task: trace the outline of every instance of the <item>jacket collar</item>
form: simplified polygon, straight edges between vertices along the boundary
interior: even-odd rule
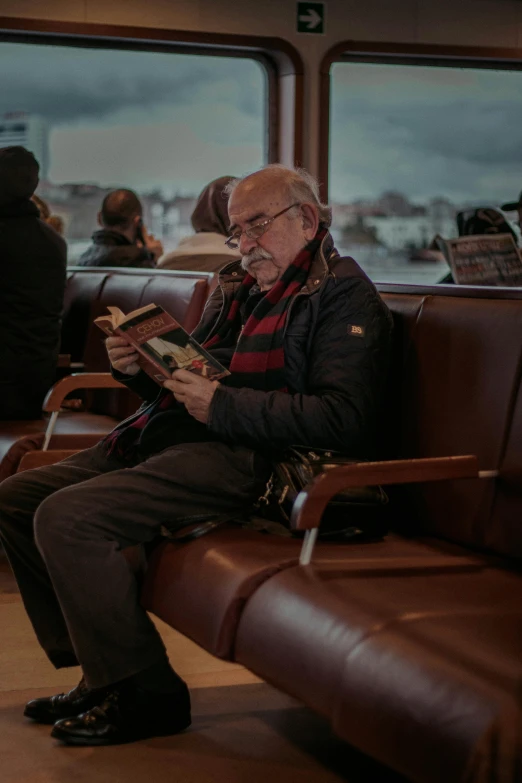
[[[319,288],[330,272],[329,265],[329,261],[338,255],[331,234],[327,232],[311,263],[308,277],[305,283],[301,289],[301,293],[312,293]],[[233,261],[222,268],[219,274],[219,284],[223,286],[237,285],[241,284],[247,273],[242,269],[240,261]]]
[[[121,233],[108,229],[101,229],[96,231],[92,235],[92,240],[95,245],[127,246],[130,246],[134,244]]]

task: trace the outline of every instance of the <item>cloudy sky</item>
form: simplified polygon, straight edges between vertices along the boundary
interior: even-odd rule
[[[244,59],[58,47],[0,43],[0,114],[20,110],[43,116],[50,126],[50,179],[54,182],[93,182],[103,185],[127,185],[142,191],[157,186],[165,191],[195,194],[211,179],[226,174],[239,175],[263,165],[265,157],[264,142],[266,91],[264,71],[257,62]]]
[[[93,182],[103,185],[127,185],[141,191],[159,186],[166,192],[197,193],[210,179],[225,174],[242,174],[264,163],[266,88],[264,72],[258,62],[242,59],[0,43],[0,113],[23,110],[43,116],[50,126],[51,180],[55,182]],[[457,203],[496,204],[515,198],[522,188],[522,72],[514,72],[357,63],[340,63],[332,69],[331,200],[346,202],[358,198],[374,198],[385,190],[398,190],[420,203],[442,195]]]
[[[516,200],[522,187],[522,72],[354,63],[339,63],[333,68],[331,158],[331,197],[340,200],[374,196],[386,189],[398,190],[421,203],[434,196],[445,196],[456,202],[472,202],[495,205],[508,200]]]

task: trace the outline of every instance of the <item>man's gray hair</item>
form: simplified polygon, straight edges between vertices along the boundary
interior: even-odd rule
[[[293,168],[280,164],[269,164],[258,171],[280,171],[284,178],[290,202],[311,203],[315,205],[319,214],[319,220],[328,227],[332,224],[332,215],[331,208],[326,204],[322,203],[319,194],[319,184],[316,178],[303,168]],[[253,174],[249,174],[244,177],[232,180],[226,187],[226,192],[230,196],[238,185],[244,180]]]

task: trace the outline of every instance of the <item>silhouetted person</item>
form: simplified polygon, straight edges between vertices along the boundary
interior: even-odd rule
[[[0,297],[0,419],[30,419],[39,417],[44,396],[54,381],[60,340],[61,314],[63,306],[67,249],[64,240],[39,217],[39,209],[30,199],[38,183],[39,165],[33,155],[23,147],[15,146],[0,149],[0,256],[1,274]]]
[[[65,228],[63,219],[58,214],[52,214],[49,206],[45,200],[35,194],[32,195],[31,200],[38,208],[40,215],[40,219],[42,220],[52,227],[58,233],[63,236]]]
[[[457,214],[456,219],[459,236],[463,236],[493,234],[501,234],[510,233],[517,245],[517,236],[505,217],[499,210],[489,207],[462,211]]]
[[[224,243],[228,235],[228,194],[225,189],[234,178],[228,176],[224,176],[214,180],[206,186],[200,194],[191,216],[192,225],[196,233],[182,239],[176,249],[161,256],[158,262],[158,268],[216,272],[227,263],[237,260],[240,256],[238,251],[230,248]]]
[[[143,209],[140,200],[132,190],[119,189],[109,193],[104,199],[98,217],[98,222],[101,228],[92,234],[93,245],[84,252],[78,261],[79,266],[89,266],[142,267],[151,268],[156,266],[157,259],[163,251],[161,243],[152,236],[148,234],[142,220]]]

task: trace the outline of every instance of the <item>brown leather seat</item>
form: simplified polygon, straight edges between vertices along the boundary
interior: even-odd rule
[[[245,608],[250,606],[250,600],[266,581],[270,585],[275,574],[296,568],[302,541],[228,525],[203,537],[183,544],[163,543],[154,551],[150,559],[143,591],[143,604],[161,618],[218,657],[233,660],[237,628]],[[429,568],[442,567],[477,568],[477,559],[456,555],[451,547],[433,548],[420,543],[396,537],[389,540],[361,544],[319,543],[314,557],[318,562],[327,563],[332,575],[346,567],[363,569],[367,575],[385,563],[391,562],[393,568],[411,566],[418,562]]]
[[[396,341],[388,420],[382,430],[386,455],[407,459],[476,453],[481,471],[500,471],[500,475],[422,484],[393,493],[396,534],[373,544],[316,546],[311,566],[298,566],[296,541],[241,530],[221,531],[182,546],[165,543],[155,552],[146,575],[144,605],[215,654],[237,661],[328,717],[337,732],[354,745],[419,783],[458,783],[472,766],[515,770],[522,762],[521,738],[511,741],[504,716],[520,713],[519,688],[522,678],[522,578],[519,568],[503,558],[522,554],[520,428],[522,424],[520,381],[522,293],[480,293],[481,299],[463,296],[463,291],[399,291],[390,286],[386,298],[396,318]],[[516,774],[505,779],[517,783]]]

